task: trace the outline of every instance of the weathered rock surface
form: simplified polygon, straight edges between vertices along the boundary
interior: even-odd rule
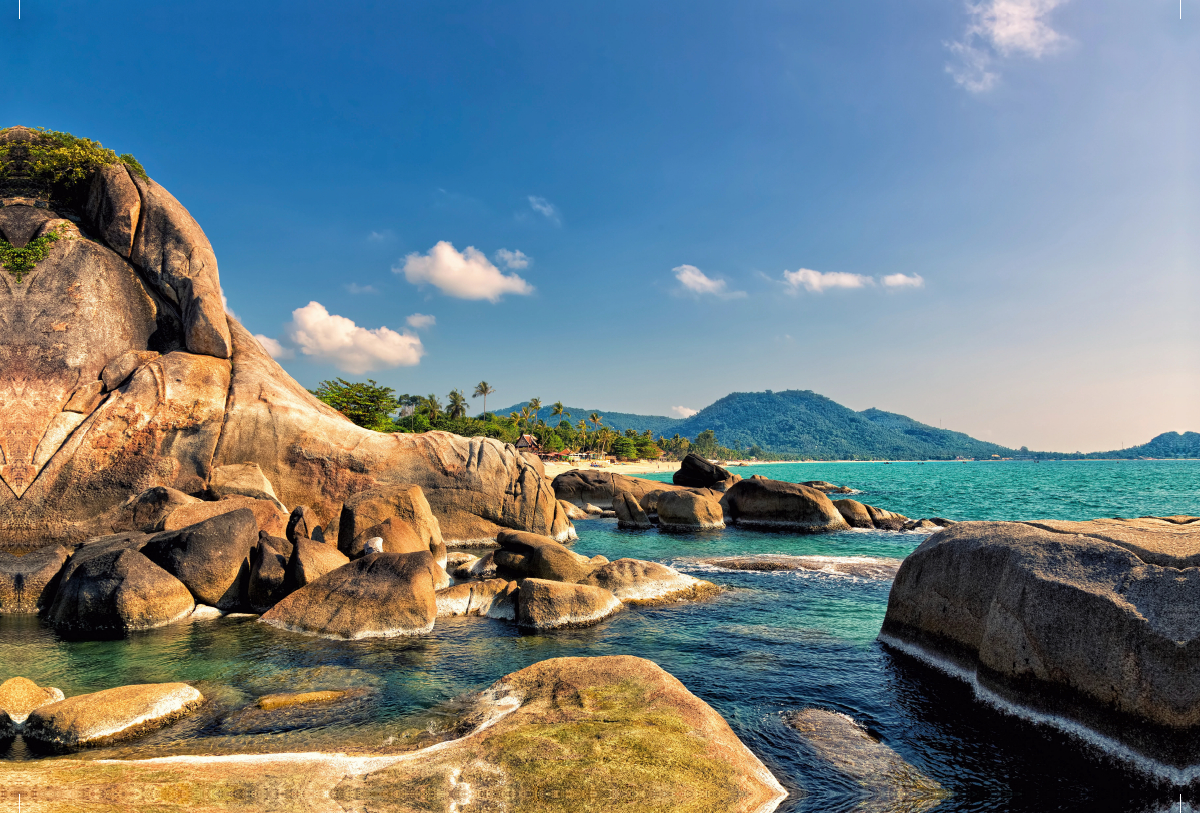
[[[328,755],[244,756],[110,762],[51,760],[0,763],[0,786],[27,788],[46,809],[87,807],[96,788],[104,787],[103,803],[118,811],[152,806],[159,813],[194,813],[198,800],[218,800],[223,813],[325,810],[453,810],[463,813],[521,810],[533,800],[541,813],[577,813],[599,805],[612,813],[714,813],[772,813],[787,794],[765,767],[736,737],[719,714],[652,662],[628,656],[547,660],[502,678],[485,691],[461,700],[461,738],[420,751],[400,755],[332,758]],[[269,782],[270,796],[264,800],[264,782]]]
[[[290,592],[310,583],[348,563],[349,559],[332,545],[300,537],[294,541],[291,555],[286,566],[285,587]]]
[[[842,517],[851,528],[871,529],[875,527],[866,505],[860,502],[846,498],[832,501]]]
[[[247,586],[247,599],[250,609],[255,612],[263,612],[271,607],[291,592],[290,585],[287,581],[287,567],[293,551],[293,545],[285,539],[261,534],[258,543],[251,551],[250,560],[250,569]]]
[[[415,539],[417,549],[431,550],[434,543],[443,541],[439,521],[434,515],[421,488],[410,483],[387,488],[374,489],[353,495],[343,504],[339,527],[338,548],[347,555],[354,556],[361,552],[362,542],[374,535],[384,539],[387,552],[415,552],[412,544]],[[379,533],[380,526],[390,520],[399,521],[388,525],[388,533]],[[397,548],[392,550],[389,544]]]
[[[210,475],[209,492],[219,500],[230,496],[243,496],[258,500],[266,500],[275,503],[281,511],[286,511],[285,507],[280,503],[270,482],[266,477],[257,463],[244,463],[219,466],[213,469]]]
[[[445,546],[440,541],[432,544],[427,538],[423,538],[413,526],[397,517],[392,517],[359,533],[343,552],[353,557],[362,555],[368,541],[376,538],[380,540],[380,552],[399,553],[412,553],[424,550],[432,552],[433,546],[440,545]]]
[[[1194,764],[1200,758],[1194,733],[1200,725],[1200,547],[1200,527],[1150,519],[1083,522],[960,522],[931,536],[900,566],[891,591],[880,640],[915,655],[973,675],[981,688],[1015,704],[1073,720],[1172,766]]]
[[[496,538],[501,548],[493,553],[493,558],[499,574],[510,579],[536,578],[575,583],[591,573],[593,565],[588,558],[574,552],[555,542],[550,538],[522,532],[505,531]]]
[[[162,531],[176,531],[222,515],[245,509],[253,513],[257,529],[273,536],[285,536],[287,515],[281,511],[275,502],[240,496],[231,496],[217,501],[199,501],[181,506],[165,518],[162,523]]]
[[[579,583],[599,587],[609,591],[624,603],[635,604],[656,604],[698,599],[717,593],[719,588],[709,582],[692,577],[661,564],[629,558],[622,558],[597,568]]]
[[[661,493],[656,507],[660,530],[687,531],[718,529],[725,527],[724,517],[721,505],[715,501],[687,491]]]
[[[939,784],[906,761],[890,747],[878,741],[848,716],[830,711],[810,708],[784,714],[783,719],[787,725],[798,732],[807,746],[860,789],[855,810],[874,811],[881,813],[920,813],[934,808],[951,795]]]
[[[832,493],[839,494],[844,494],[857,493],[856,490],[846,486],[841,486],[825,481],[806,481],[800,484],[828,494]]]
[[[631,493],[625,492],[614,496],[613,501],[613,508],[618,520],[618,527],[625,529],[643,530],[653,527],[646,513],[637,500]]]
[[[292,510],[288,520],[285,536],[290,541],[295,542],[297,538],[303,538],[312,539],[319,542],[324,542],[324,530],[315,512],[306,506],[298,506]]]
[[[740,476],[734,475],[722,467],[712,463],[700,456],[690,452],[683,459],[678,470],[673,474],[672,481],[675,485],[696,488],[714,488],[720,483],[731,485],[741,480]]]
[[[22,677],[13,677],[0,684],[0,738],[17,733],[28,717],[37,708],[63,700],[64,696],[60,689],[52,687],[41,687],[32,681]]]
[[[806,486],[773,480],[750,479],[741,481],[730,488],[722,499],[722,504],[736,524],[751,528],[788,530],[802,532],[822,532],[846,530],[850,527],[826,495]]]
[[[70,554],[64,547],[51,545],[20,557],[0,551],[0,613],[35,614],[52,602],[59,573]]]
[[[490,579],[483,581],[473,581],[455,585],[439,590],[436,595],[438,617],[472,615],[507,620],[516,620],[518,586],[517,582],[500,579]]]
[[[164,725],[188,714],[204,701],[199,691],[185,683],[165,683],[124,686],[78,696],[40,707],[31,713],[25,723],[22,732],[24,737],[62,748],[102,745],[129,738]]]
[[[106,538],[92,543],[77,551],[62,571],[61,583],[47,615],[48,620],[60,631],[76,634],[120,634],[162,626],[187,617],[194,608],[193,596],[180,580],[142,555],[138,550],[150,538],[144,535],[131,534]]]
[[[726,569],[764,572],[787,571],[805,571],[882,580],[894,579],[902,560],[884,557],[850,556],[843,557],[814,555],[755,554],[735,557],[719,557],[700,559],[702,563]]]
[[[872,506],[866,505],[865,507],[869,514],[874,527],[878,529],[895,531],[904,530],[905,524],[910,520],[906,516]]]
[[[391,637],[421,634],[431,631],[437,614],[436,583],[445,576],[428,551],[406,554],[377,553],[365,556],[325,575],[290,594],[260,618],[261,622],[296,632],[352,640],[373,637]]]
[[[575,584],[532,578],[520,580],[517,620],[520,626],[540,631],[591,626],[620,611],[622,603],[614,594],[605,589],[589,585]]]
[[[581,507],[565,500],[560,499],[559,504],[568,520],[574,521],[590,519],[591,515]]]
[[[249,582],[251,549],[258,543],[259,529],[254,513],[248,509],[239,509],[232,512],[218,515],[177,531],[167,531],[154,536],[141,550],[146,557],[183,582],[197,601],[227,611],[244,607]]]
[[[602,509],[607,506],[611,507],[613,499],[618,493],[629,493],[639,500],[646,493],[650,491],[676,490],[680,487],[656,481],[641,479],[607,471],[582,469],[568,471],[556,476],[553,481],[553,490],[558,499],[569,502],[586,510],[588,505],[592,504]]]
[[[155,486],[137,494],[99,518],[94,524],[95,535],[101,535],[131,531],[156,532],[164,530],[166,521],[176,510],[185,506],[202,503],[200,499],[166,486]],[[232,510],[229,505],[222,507]],[[186,515],[180,514],[181,519]]]

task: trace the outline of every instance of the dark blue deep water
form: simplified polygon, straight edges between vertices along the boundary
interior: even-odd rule
[[[658,560],[724,586],[721,596],[707,602],[626,611],[591,629],[544,635],[523,634],[507,623],[483,619],[445,619],[425,638],[368,642],[333,642],[282,632],[245,618],[175,625],[118,641],[67,642],[34,620],[0,617],[0,680],[19,674],[72,695],[128,683],[188,680],[214,700],[210,712],[121,748],[93,752],[87,756],[129,756],[274,750],[378,750],[439,722],[438,704],[539,660],[566,655],[631,654],[653,659],[721,712],[747,744],[794,794],[781,811],[884,810],[859,804],[850,787],[813,755],[780,718],[788,710],[814,705],[848,714],[953,793],[938,811],[1167,811],[1180,792],[1195,806],[1198,789],[1175,789],[1113,762],[1078,739],[1002,714],[973,699],[969,686],[884,649],[875,640],[884,615],[890,582],[812,573],[724,571],[696,563],[697,558],[726,554],[771,553],[904,558],[926,537],[918,534],[855,531],[814,537],[736,530],[683,536],[618,530],[611,519],[577,522],[579,552]],[[956,520],[1200,514],[1200,463],[1184,461],[1024,463],[783,464],[739,470],[792,481],[827,480],[860,489],[854,498],[914,517],[941,516]],[[222,728],[222,715],[270,692],[368,686],[378,699],[347,718],[291,731],[241,734]],[[18,740],[3,757],[33,758]]]

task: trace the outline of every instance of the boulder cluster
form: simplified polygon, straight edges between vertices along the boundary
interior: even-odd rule
[[[574,520],[615,515],[621,528],[687,532],[721,529],[731,524],[750,529],[811,533],[842,531],[854,528],[889,530],[934,530],[954,523],[941,518],[913,519],[847,498],[830,500],[828,494],[854,493],[852,489],[822,481],[794,484],[756,475],[745,479],[692,453],[685,457],[671,484],[597,470],[572,470],[556,476],[552,485],[566,515]]]

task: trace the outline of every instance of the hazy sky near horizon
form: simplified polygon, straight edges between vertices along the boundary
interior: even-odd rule
[[[1015,447],[1067,451],[1121,448],[1168,430],[1200,430],[1200,2],[1168,0],[908,0],[904,2],[344,2],[104,2],[26,0],[0,23],[3,122],[71,131],[133,155],[194,214],[214,244],[230,309],[308,387],[328,377],[373,378],[402,392],[440,394],[486,379],[498,390],[489,407],[540,397],[605,410],[673,415],[702,407],[731,391],[811,389],[856,409],[876,407]]]

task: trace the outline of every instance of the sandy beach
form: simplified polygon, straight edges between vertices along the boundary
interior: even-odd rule
[[[634,462],[608,463],[600,467],[596,467],[595,470],[630,475],[664,472],[673,472],[679,469],[681,463],[673,461],[666,462],[640,461]],[[589,462],[582,463],[545,463],[545,469],[547,476],[551,478],[568,471],[580,469],[593,469]],[[765,465],[770,461],[730,461],[722,465],[727,468],[740,468],[744,462],[746,466]]]

